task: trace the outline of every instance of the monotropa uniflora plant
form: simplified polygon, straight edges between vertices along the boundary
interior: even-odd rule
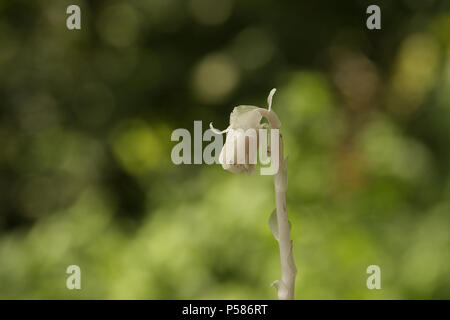
[[[261,108],[254,106],[236,106],[230,116],[230,124],[228,128],[222,131],[216,129],[210,124],[211,129],[218,134],[227,133],[226,141],[219,156],[219,161],[224,169],[234,173],[240,173],[245,172],[252,174],[255,167],[252,157],[252,149],[250,137],[246,136],[245,132],[249,130],[259,130],[263,129],[279,133],[281,123],[277,115],[272,109],[272,99],[276,89],[271,89],[267,100],[268,104],[268,109]],[[277,171],[273,173],[274,177],[274,183],[276,206],[269,218],[269,226],[273,235],[278,242],[279,246],[281,266],[281,279],[273,282],[272,285],[277,288],[278,298],[281,300],[287,300],[294,299],[295,279],[297,272],[293,256],[293,245],[290,236],[290,224],[287,213],[286,206],[287,173],[288,159],[283,157],[283,139],[281,134],[277,134],[275,142],[271,139],[270,145],[264,147],[268,148],[272,158],[271,162],[278,161]],[[245,150],[242,161],[237,161],[238,151],[241,148]],[[255,137],[257,149],[263,147],[260,143],[260,137]],[[265,118],[266,122],[262,122]]]

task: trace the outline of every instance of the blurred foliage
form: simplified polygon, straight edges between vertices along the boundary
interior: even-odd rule
[[[288,210],[293,227],[294,253],[299,270],[296,287],[297,299],[351,299],[450,298],[450,22],[449,1],[381,1],[382,31],[369,31],[365,26],[367,1],[172,0],[96,1],[45,1],[3,0],[0,7],[0,298],[275,299],[277,293],[268,284],[280,276],[278,248],[266,224],[274,203],[271,177],[233,175],[216,165],[173,165],[170,159],[171,131],[183,127],[193,132],[193,120],[213,121],[218,128],[226,127],[231,109],[238,104],[263,105],[271,87],[279,88],[273,106],[280,117],[289,160]],[[65,25],[67,5],[77,3],[82,9],[82,31],[68,31]],[[67,290],[65,269],[73,263],[82,269],[82,290]],[[380,265],[382,290],[366,289],[366,267],[372,264]]]

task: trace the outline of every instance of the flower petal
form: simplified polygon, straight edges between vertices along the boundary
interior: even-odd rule
[[[255,129],[259,128],[262,116],[257,110],[260,108],[253,106],[239,106],[234,108],[230,116],[230,127],[234,129],[243,129],[244,131],[251,128]]]
[[[213,125],[211,121],[210,124],[210,128],[213,132],[213,133],[217,134],[221,134],[225,133],[229,131],[230,127],[226,128],[226,129],[221,131],[213,127]]]
[[[268,96],[267,103],[268,101],[268,110],[271,111],[272,100],[274,95],[276,91],[276,88],[273,88],[270,92]]]

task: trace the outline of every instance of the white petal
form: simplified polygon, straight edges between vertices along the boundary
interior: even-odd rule
[[[271,111],[272,101],[274,95],[276,91],[276,88],[273,88],[270,92],[268,98],[267,97],[268,106],[268,110]]]
[[[262,108],[258,108],[257,111],[264,117],[268,120],[271,129],[277,129],[281,127],[281,123],[278,117],[275,112]]]
[[[253,129],[259,128],[259,126],[262,116],[260,112],[258,112],[259,107],[249,106],[239,106],[234,108],[234,109],[230,116],[230,127],[234,129],[241,129],[246,130],[250,128],[255,128]]]
[[[210,124],[210,129],[214,132],[212,133],[218,134],[222,134],[228,132],[228,131],[230,128],[231,127],[225,128],[227,129],[221,131],[213,127],[212,121]]]

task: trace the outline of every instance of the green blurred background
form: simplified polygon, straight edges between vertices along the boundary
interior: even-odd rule
[[[174,165],[170,160],[172,130],[180,127],[193,131],[193,120],[213,121],[217,128],[226,128],[232,107],[241,104],[265,105],[270,88],[278,88],[273,107],[280,117],[289,161],[288,210],[293,227],[294,253],[299,272],[296,284],[297,299],[412,299],[450,298],[450,151],[450,14],[448,1],[428,0],[378,1],[167,0],[103,1],[50,1],[1,0],[0,5],[0,298],[127,299],[276,299],[276,290],[268,285],[280,277],[279,250],[266,224],[274,205],[273,180],[266,176],[233,175],[217,165]],[[82,12],[82,31],[69,31],[66,27],[66,7],[78,3]],[[66,267],[72,264],[81,266],[82,290],[66,290]],[[381,30],[370,31],[365,27],[369,3],[381,6]],[[373,264],[381,266],[381,290],[366,289],[366,267]]]

